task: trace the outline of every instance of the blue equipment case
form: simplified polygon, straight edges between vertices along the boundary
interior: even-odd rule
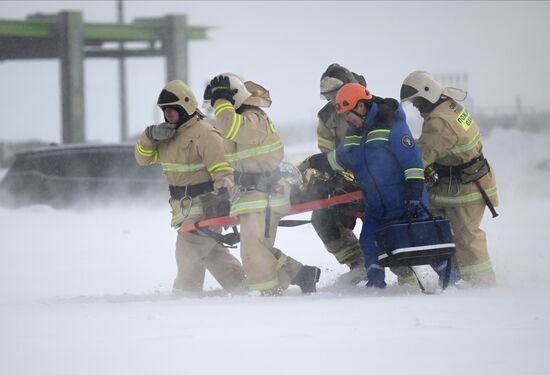
[[[379,248],[379,254],[378,259],[380,265],[385,267],[402,266],[411,266],[431,264],[450,258],[455,254],[456,250],[451,227],[449,221],[442,217],[435,217],[430,214],[430,218],[416,219],[408,218],[387,224],[378,229],[375,233],[375,237]]]

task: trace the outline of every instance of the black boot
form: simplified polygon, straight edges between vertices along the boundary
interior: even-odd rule
[[[316,292],[316,284],[320,278],[321,271],[318,267],[303,265],[298,272],[290,282],[291,285],[297,285],[300,287],[303,294],[307,294]]]

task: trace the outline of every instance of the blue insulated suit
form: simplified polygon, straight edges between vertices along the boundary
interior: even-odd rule
[[[402,217],[406,211],[405,200],[420,200],[428,207],[427,195],[424,183],[424,171],[421,156],[409,129],[404,112],[395,99],[383,99],[375,97],[362,128],[357,130],[351,126],[348,135],[335,151],[328,154],[328,160],[333,170],[348,169],[352,171],[361,187],[366,205],[366,212],[360,237],[360,244],[364,255],[368,281],[367,286],[382,288],[386,286],[384,268],[378,265],[378,248],[373,234],[379,226]]]

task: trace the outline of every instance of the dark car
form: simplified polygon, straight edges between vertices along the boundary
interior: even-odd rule
[[[16,154],[13,162],[0,183],[0,198],[3,205],[18,206],[37,204],[45,204],[58,208],[67,207],[82,203],[143,202],[163,200],[168,199],[168,190],[160,166],[156,165],[141,167],[134,161],[134,144],[121,144],[103,145],[81,144],[83,145],[59,145],[30,150]]]

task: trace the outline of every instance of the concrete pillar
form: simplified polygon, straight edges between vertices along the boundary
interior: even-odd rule
[[[188,52],[187,23],[187,17],[184,15],[179,15],[177,16],[165,16],[164,21],[164,32],[162,41],[164,51],[166,58],[166,74],[167,82],[173,80],[178,79],[183,81],[188,85],[188,64],[187,60]]]
[[[85,142],[86,138],[85,135],[84,80],[84,57],[82,32],[83,20],[81,12],[64,11],[59,13],[56,26],[60,61],[61,89],[62,121],[62,135],[61,139],[62,143],[76,143]]]

